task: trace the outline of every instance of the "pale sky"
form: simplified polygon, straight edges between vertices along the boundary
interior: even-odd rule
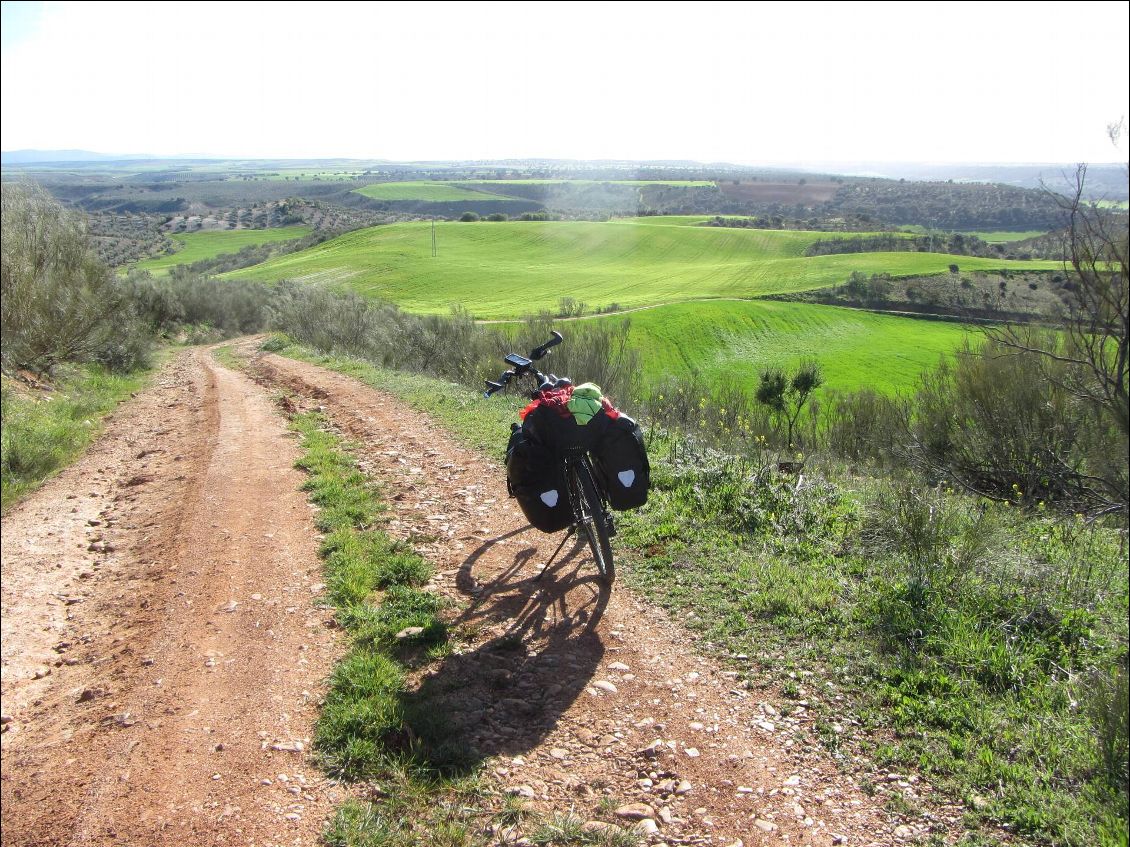
[[[781,163],[828,161],[1037,162],[1126,161],[1126,143],[1116,150],[1106,137],[1106,125],[1130,114],[1130,3],[1120,2],[933,3],[571,3],[3,2],[0,146],[5,151],[27,148],[248,157],[341,157],[394,159],[609,158]]]

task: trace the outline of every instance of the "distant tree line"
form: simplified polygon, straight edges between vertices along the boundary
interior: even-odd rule
[[[1007,244],[990,244],[975,236],[958,233],[944,233],[909,236],[892,233],[851,238],[823,239],[815,241],[806,248],[805,255],[812,256],[875,252],[930,252],[966,256],[1000,258],[1005,254]]]
[[[701,223],[701,226],[776,230],[847,232],[857,231],[868,232],[884,229],[883,225],[877,224],[868,216],[856,216],[823,218],[810,216],[805,218],[789,217],[779,214],[771,215],[755,215],[743,217],[726,217],[717,215]]]
[[[872,180],[847,180],[841,185],[834,198],[820,210],[827,214],[867,214],[877,221],[897,225],[920,225],[940,230],[1052,230],[1062,225],[1062,215],[1053,197],[1044,191],[981,183],[915,182],[876,179]]]

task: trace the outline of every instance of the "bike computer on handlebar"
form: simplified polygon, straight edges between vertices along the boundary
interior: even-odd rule
[[[547,377],[532,367],[534,362],[543,358],[549,353],[551,348],[561,343],[562,337],[560,333],[552,331],[550,340],[532,350],[528,358],[514,353],[505,356],[505,360],[513,369],[503,373],[497,382],[486,381],[487,389],[484,395],[488,397],[503,389],[509,382],[512,377],[533,376],[538,383],[538,389],[544,388],[557,382],[556,377]]]

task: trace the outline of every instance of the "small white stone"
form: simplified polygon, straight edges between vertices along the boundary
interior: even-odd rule
[[[654,819],[646,818],[638,822],[636,829],[641,834],[647,836],[658,834],[660,830]]]
[[[630,803],[616,809],[614,814],[619,817],[631,820],[640,821],[651,818],[655,813],[654,809],[650,805],[643,803]]]

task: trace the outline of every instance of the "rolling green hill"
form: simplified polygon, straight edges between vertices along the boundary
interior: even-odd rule
[[[450,202],[484,200],[497,200],[503,195],[478,190],[458,184],[446,182],[413,181],[410,182],[376,183],[356,189],[357,193],[375,200],[394,201]]]
[[[597,185],[602,184],[625,185],[641,187],[654,185],[682,187],[712,187],[716,185],[715,181],[700,180],[648,180],[644,179],[628,180],[558,179],[544,178],[540,179],[528,178],[530,179],[498,179],[494,180],[480,179],[459,180],[460,185],[486,185],[503,188],[508,185],[545,185],[552,186],[575,185]]]
[[[631,315],[631,343],[641,352],[644,384],[653,384],[668,376],[697,376],[703,384],[714,385],[728,379],[755,386],[762,370],[773,365],[789,369],[807,357],[820,362],[828,388],[851,390],[867,387],[886,393],[912,388],[921,372],[958,348],[966,338],[977,338],[979,330],[960,324],[872,313],[836,307],[768,301],[739,302],[716,301],[672,305],[638,311]],[[568,323],[559,327],[568,334]]]
[[[309,249],[231,273],[232,277],[270,281],[286,278],[334,285],[395,302],[412,312],[443,313],[460,303],[480,318],[515,318],[540,310],[553,310],[566,295],[595,308],[617,303],[623,308],[709,298],[744,298],[824,287],[845,281],[852,271],[885,272],[898,276],[943,273],[956,260],[963,270],[1056,267],[1056,263],[1020,262],[920,253],[873,253],[804,257],[804,250],[812,241],[836,236],[828,233],[756,230],[687,226],[700,218],[643,219],[595,222],[439,223],[437,227],[438,256],[432,258],[430,224],[404,223],[356,231]]]
[[[131,267],[158,274],[163,273],[173,266],[191,263],[226,253],[234,253],[248,245],[258,245],[301,238],[311,232],[313,228],[306,226],[291,226],[279,228],[256,230],[231,230],[203,231],[173,235],[172,239],[180,245],[179,249],[173,254],[140,261]]]

